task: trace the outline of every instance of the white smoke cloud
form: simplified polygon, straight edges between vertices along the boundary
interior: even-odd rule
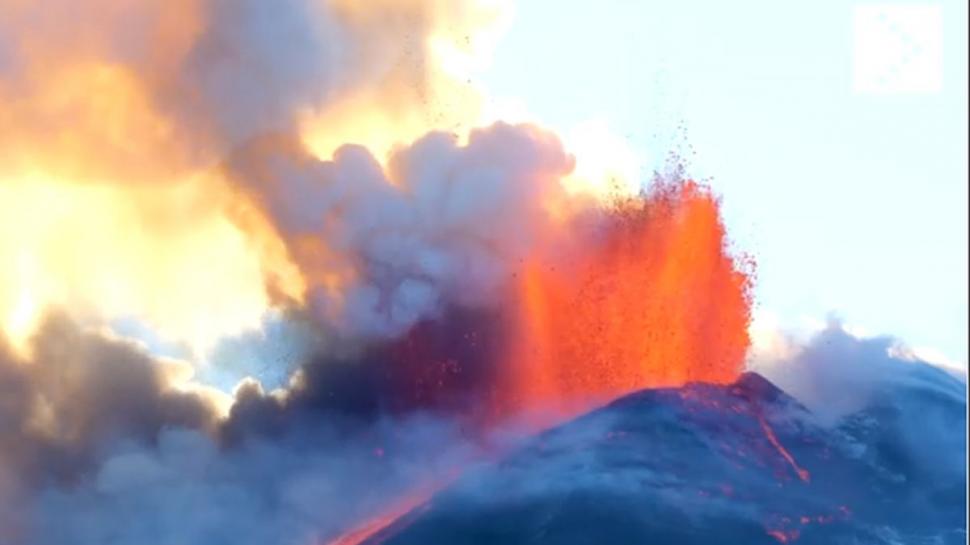
[[[897,339],[890,336],[864,336],[850,333],[843,324],[833,319],[807,338],[780,330],[760,331],[748,363],[749,369],[760,373],[799,400],[824,420],[833,423],[841,418],[870,404],[876,399],[909,388],[934,390],[946,398],[966,402],[966,375],[921,359]]]
[[[430,134],[392,155],[387,174],[366,150],[355,145],[340,148],[332,161],[320,161],[303,152],[297,143],[263,139],[239,151],[230,162],[230,172],[264,206],[306,277],[323,279],[310,287],[310,305],[321,316],[344,331],[366,336],[398,335],[421,318],[434,316],[446,301],[478,305],[490,299],[519,262],[534,250],[552,218],[543,206],[563,192],[558,179],[572,168],[572,161],[555,137],[530,126],[498,124],[471,132],[467,145],[460,145],[455,136],[443,133]]]

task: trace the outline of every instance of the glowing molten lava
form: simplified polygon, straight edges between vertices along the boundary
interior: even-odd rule
[[[588,408],[589,404],[646,387],[675,386],[690,381],[726,383],[738,377],[749,342],[747,331],[750,317],[749,278],[726,251],[726,240],[717,199],[693,181],[657,182],[647,198],[627,199],[615,205],[591,240],[576,241],[581,250],[564,252],[569,257],[537,258],[526,264],[518,285],[521,310],[502,396],[506,409],[550,409],[560,418]]]
[[[387,529],[405,515],[426,502],[447,483],[441,483],[433,486],[425,486],[398,500],[375,516],[366,520],[351,530],[326,543],[326,545],[360,545]]]

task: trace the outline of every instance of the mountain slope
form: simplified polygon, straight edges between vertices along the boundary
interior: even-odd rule
[[[961,386],[944,383],[949,377],[933,375],[922,381],[908,381],[834,426],[823,427],[803,406],[759,375],[748,372],[732,385],[691,384],[682,388],[640,391],[540,436],[499,464],[473,472],[366,542],[385,545],[645,544],[758,543],[962,543],[965,538],[965,475],[962,446],[942,463],[935,453],[926,452],[907,427],[922,416],[926,426],[956,431],[965,425],[966,398]]]

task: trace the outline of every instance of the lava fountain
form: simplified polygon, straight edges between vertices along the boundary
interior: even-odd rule
[[[514,410],[543,408],[562,418],[588,408],[591,404],[647,387],[676,386],[691,381],[726,383],[738,377],[749,342],[750,278],[747,270],[728,253],[726,236],[719,212],[719,201],[705,188],[692,180],[657,181],[643,197],[619,199],[588,238],[574,243],[580,246],[552,258],[538,257],[527,262],[517,284],[517,324],[503,381],[504,402]]]

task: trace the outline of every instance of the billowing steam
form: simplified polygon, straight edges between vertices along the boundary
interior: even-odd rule
[[[342,146],[331,161],[316,160],[296,143],[269,138],[242,149],[229,162],[232,173],[261,204],[286,243],[292,257],[309,281],[308,304],[337,327],[358,335],[377,336],[399,335],[420,319],[433,316],[448,301],[476,306],[493,299],[514,268],[535,251],[553,221],[545,206],[562,198],[561,178],[570,171],[571,161],[554,136],[531,127],[498,124],[471,132],[467,145],[461,146],[451,134],[432,133],[392,155],[386,172],[367,150],[357,146]]]

